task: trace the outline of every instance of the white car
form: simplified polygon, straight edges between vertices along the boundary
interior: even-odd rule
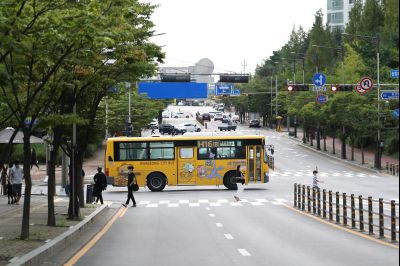
[[[170,116],[169,112],[163,112],[162,114],[162,118],[169,118]]]
[[[181,124],[177,126],[175,126],[175,134],[184,134],[188,132],[199,132],[202,130],[195,124]]]
[[[191,117],[187,114],[180,112],[176,112],[178,113],[173,113],[172,117],[175,118],[189,118]]]
[[[221,113],[216,113],[214,116],[214,121],[219,121],[217,120],[222,121],[223,119],[223,114]]]
[[[236,123],[240,122],[240,117],[237,115],[233,115],[231,119],[233,123],[234,122]]]

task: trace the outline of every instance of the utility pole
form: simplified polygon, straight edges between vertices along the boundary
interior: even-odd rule
[[[245,59],[242,63],[243,71],[244,69],[243,74],[246,74],[246,71],[247,63]]]

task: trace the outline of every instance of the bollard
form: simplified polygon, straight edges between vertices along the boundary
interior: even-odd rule
[[[386,162],[386,171],[388,174],[389,170],[389,162]]]
[[[396,242],[396,217],[395,202],[393,199],[391,202],[391,238],[392,242]]]
[[[297,195],[298,193],[298,207],[297,205],[298,209],[301,209],[301,186],[302,185],[298,184]]]
[[[294,187],[294,207],[297,207],[297,185],[295,182]]]
[[[321,189],[317,188],[317,208],[318,216],[321,216],[321,195],[320,190]]]
[[[373,231],[373,210],[372,201],[372,197],[368,197],[368,218],[369,222],[368,220],[369,228],[369,233],[371,236],[374,232]]]
[[[336,203],[335,201],[336,205],[336,223],[340,223],[340,197],[339,192],[336,192]]]
[[[313,188],[312,198],[313,204],[313,214],[316,214],[316,190],[317,189]]]
[[[399,165],[396,165],[396,176],[399,176]]]
[[[355,199],[354,194],[351,194],[351,216],[352,228],[356,228],[356,222],[355,215],[356,217],[355,210]]]
[[[310,192],[310,188],[308,185],[307,190],[308,204],[308,212],[311,212],[311,201]]]
[[[323,217],[325,220],[327,216],[326,209],[326,189],[323,189]]]
[[[379,238],[384,238],[384,207],[383,200],[381,197],[379,200]]]
[[[332,204],[333,198],[332,192],[330,189],[329,194],[329,220],[332,221],[333,219],[333,202]]]
[[[344,226],[347,226],[347,197],[346,193],[343,193],[343,222]]]
[[[303,185],[302,190],[302,209],[304,212],[305,208],[305,193],[306,187],[307,186]]]
[[[364,216],[363,212],[364,214],[363,207],[363,198],[360,194],[359,199],[359,223],[360,231],[364,232]]]

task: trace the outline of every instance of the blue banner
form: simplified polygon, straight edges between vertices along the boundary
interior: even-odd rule
[[[154,82],[156,83],[148,82],[139,82],[139,94],[146,94],[151,99],[205,99],[209,96],[207,94],[208,84],[206,83],[190,83],[180,82],[176,83],[162,82]]]
[[[217,83],[216,88],[216,95],[229,95],[233,94],[233,85],[218,85]]]

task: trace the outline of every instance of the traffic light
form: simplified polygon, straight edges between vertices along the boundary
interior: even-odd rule
[[[298,92],[309,91],[309,87],[308,85],[298,84],[290,84],[292,85],[288,85],[288,91],[291,92]]]
[[[338,92],[352,92],[353,90],[353,85],[349,85],[344,84],[340,85],[335,85],[331,86],[331,91],[335,93]]]
[[[191,74],[189,73],[185,73],[181,74],[162,74],[160,75],[162,83],[163,82],[191,82]]]
[[[218,82],[225,83],[248,83],[250,78],[249,75],[245,75],[231,74],[224,74],[220,75],[220,81]]]

